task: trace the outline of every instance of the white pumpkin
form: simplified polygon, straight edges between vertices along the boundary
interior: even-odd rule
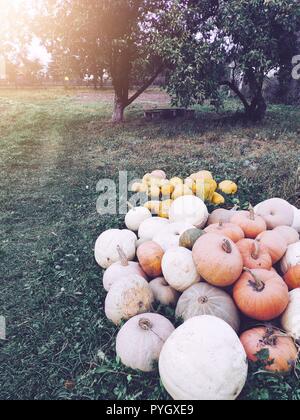
[[[152,214],[151,213],[147,208],[143,207],[136,207],[129,210],[129,211],[125,217],[125,223],[127,228],[132,231],[136,232],[138,231],[141,224],[143,222],[148,219],[152,218]]]
[[[255,213],[260,216],[264,218],[267,224],[267,228],[271,230],[278,226],[292,226],[294,218],[294,211],[292,206],[286,201],[282,199],[278,198],[272,198],[261,203],[255,207]]]
[[[154,301],[153,293],[147,281],[143,277],[135,275],[131,275],[126,278],[121,279],[115,282],[111,287],[105,301],[105,313],[108,319],[110,319],[114,324],[119,325],[123,320],[127,320],[139,314],[143,313],[150,312],[152,304]]]
[[[225,322],[218,318],[210,316],[199,316],[190,319],[178,328],[167,340],[160,354],[159,365],[160,377],[165,388],[174,400],[208,400],[212,401],[221,400],[235,400],[241,392],[246,382],[248,371],[247,355],[238,337],[232,328]]]
[[[147,276],[142,269],[140,265],[136,262],[128,261],[122,250],[119,247],[119,252],[121,261],[113,264],[106,270],[103,276],[103,283],[104,289],[108,292],[113,284],[120,279],[128,277],[130,275],[137,275],[143,277],[147,281]]]
[[[289,269],[290,268],[300,264],[300,242],[297,242],[297,243],[290,245],[285,255],[281,261],[281,269],[283,274],[286,274]]]
[[[140,239],[144,239],[150,241],[152,241],[155,235],[159,233],[163,228],[169,224],[169,220],[168,220],[164,218],[157,217],[153,217],[148,219],[141,223],[141,224],[138,231],[138,235]]]
[[[166,251],[170,248],[179,246],[180,236],[186,231],[194,228],[194,226],[188,223],[183,222],[179,223],[171,223],[170,224],[165,226],[161,231],[161,232],[154,236],[153,241],[160,245],[163,250]]]
[[[169,219],[171,223],[180,222],[185,222],[191,224],[196,227],[200,228],[204,227],[208,219],[209,214],[206,206],[204,202],[200,198],[193,196],[184,196],[178,198],[172,203],[169,214]]]
[[[149,284],[154,296],[155,301],[156,301],[163,305],[168,306],[176,306],[177,303],[180,295],[177,291],[170,286],[163,277],[159,277],[150,282]]]
[[[196,284],[192,286],[183,293],[178,302],[176,310],[176,317],[181,318],[185,321],[196,316],[211,315],[221,319],[226,322],[237,332],[239,331],[240,321],[238,310],[232,298],[224,291],[218,288],[212,286],[203,282],[202,283]]]
[[[274,229],[274,230],[280,234],[286,240],[288,245],[291,245],[299,241],[299,233],[293,227],[285,226],[279,226]]]
[[[175,248],[171,248],[167,250],[163,257],[162,262],[162,269],[164,277],[168,284],[176,290],[180,292],[184,291],[194,284],[198,283],[202,280],[196,269],[193,259],[192,252],[186,248],[180,247]]]
[[[132,318],[122,327],[117,336],[116,343],[116,352],[123,364],[131,369],[138,370],[145,372],[150,372],[155,370],[163,346],[165,342],[175,329],[171,322],[161,315],[148,313],[146,314],[138,315]]]
[[[300,339],[300,290],[299,288],[290,292],[290,302],[287,308],[282,317],[281,322],[283,329],[289,334],[296,340],[299,341]]]
[[[120,261],[120,256],[118,250],[119,246],[122,249],[128,261],[134,260],[136,253],[136,244],[137,238],[135,234],[129,230],[124,230],[112,229],[104,232],[100,235],[96,242],[95,247],[95,258],[99,266],[105,269],[109,267],[114,263]]]
[[[300,209],[297,209],[294,205],[293,207],[294,217],[292,226],[299,234],[300,232]]]

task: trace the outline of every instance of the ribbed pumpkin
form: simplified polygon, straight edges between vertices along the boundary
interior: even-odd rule
[[[300,264],[300,241],[296,243],[289,246],[286,253],[281,261],[281,269],[284,275],[285,274],[286,274],[289,269],[290,268]]]
[[[179,246],[180,238],[181,234],[185,232],[186,230],[193,229],[193,225],[184,222],[182,223],[171,223],[169,224],[165,227],[161,229],[161,232],[154,236],[153,241],[160,245],[163,250],[166,251],[170,248]]]
[[[286,201],[282,199],[278,198],[272,198],[261,203],[255,207],[255,213],[260,216],[263,217],[267,224],[267,228],[271,230],[279,226],[285,225],[286,226],[292,226],[294,219],[294,211],[292,206]]]
[[[162,262],[162,269],[164,277],[170,286],[176,290],[180,292],[184,291],[192,285],[197,283],[201,281],[201,277],[197,272],[192,256],[192,252],[185,248],[181,247],[171,248],[164,254]]]
[[[144,272],[151,278],[155,278],[161,276],[162,272],[162,268],[161,264],[164,253],[163,249],[156,243],[151,241],[145,243],[140,245],[137,251],[137,257],[140,264]]]
[[[293,290],[299,288],[300,288],[300,265],[297,265],[293,267],[290,267],[286,274],[284,275],[284,279],[289,288],[289,290]]]
[[[221,208],[219,209],[214,210],[209,216],[208,221],[208,225],[217,224],[221,222],[224,223],[229,223],[231,219],[237,210],[238,207],[236,205],[233,209],[229,210]]]
[[[287,226],[279,226],[274,229],[274,231],[275,231],[285,238],[286,242],[287,240],[288,245],[291,245],[298,242],[299,240],[299,234],[294,228]]]
[[[160,277],[153,280],[149,283],[151,289],[154,295],[155,301],[156,301],[163,305],[168,306],[176,306],[177,303],[180,296],[180,293],[179,293],[169,285],[163,277]]]
[[[176,310],[176,317],[181,318],[185,321],[196,316],[209,315],[220,318],[226,322],[237,332],[238,332],[240,324],[239,313],[231,297],[227,293],[220,289],[203,282],[192,286],[183,293],[178,302]]]
[[[213,233],[208,233],[199,238],[193,249],[193,258],[199,274],[209,283],[215,286],[224,287],[234,284],[239,278],[242,273],[243,267],[243,260],[237,247],[231,240],[224,236]]]
[[[236,244],[241,254],[243,259],[244,267],[251,269],[262,269],[271,270],[272,266],[272,259],[269,253],[268,249],[259,242],[251,239],[243,239]]]
[[[165,342],[175,329],[171,322],[164,317],[158,314],[145,313],[132,318],[122,327],[117,336],[116,343],[116,352],[123,364],[132,369],[148,372],[155,370],[162,348]]]
[[[105,291],[109,291],[112,285],[118,280],[126,278],[130,275],[137,275],[147,279],[147,276],[140,266],[137,262],[128,261],[125,254],[119,246],[118,249],[121,261],[113,264],[106,270],[103,276],[103,284]]]
[[[273,264],[275,264],[280,261],[285,254],[288,248],[287,243],[283,236],[282,236],[277,232],[273,230],[274,231],[267,231],[262,233],[257,237],[257,241],[258,241],[264,246],[267,248],[271,256]]]
[[[246,351],[248,359],[256,363],[258,359],[258,353],[266,349],[269,353],[269,358],[266,362],[266,370],[273,372],[289,372],[295,367],[297,360],[298,352],[293,340],[285,334],[274,328],[261,327],[252,329],[243,333],[240,339]]]
[[[161,380],[165,388],[174,400],[192,400],[201,401],[234,400],[238,397],[244,386],[247,378],[248,368],[246,353],[238,337],[232,328],[225,322],[218,318],[210,316],[199,316],[190,319],[180,326],[167,340],[161,352],[159,363],[159,369]]]
[[[236,212],[236,214],[232,216],[230,222],[240,227],[243,231],[246,238],[255,239],[258,235],[267,230],[267,225],[264,219],[260,216],[255,215],[254,209],[251,207],[249,211],[240,211]]]
[[[245,237],[243,230],[238,226],[236,224],[219,222],[218,224],[213,224],[208,226],[204,231],[207,233],[213,233],[222,235],[227,237],[236,243]]]
[[[184,232],[180,237],[179,244],[180,246],[186,248],[190,250],[192,250],[196,242],[205,232],[202,230],[195,228],[191,229],[189,229]]]
[[[110,319],[114,324],[119,325],[123,320],[127,320],[138,314],[149,312],[154,301],[154,297],[151,289],[147,281],[142,277],[135,275],[131,275],[126,278],[116,281],[111,287],[107,295],[105,302],[105,313],[108,319]]]
[[[276,272],[260,269],[256,269],[252,270],[246,270],[235,285],[234,287],[233,294],[235,302],[240,310],[247,316],[253,319],[261,321],[270,321],[280,316],[285,310],[289,302],[288,288],[282,278]]]
[[[281,319],[281,324],[284,330],[294,338],[300,345],[300,288],[294,290],[289,293],[290,300],[288,306]]]

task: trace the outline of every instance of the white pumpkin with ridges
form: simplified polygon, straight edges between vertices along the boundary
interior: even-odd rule
[[[283,274],[286,274],[289,269],[290,268],[300,264],[300,242],[295,243],[289,246],[285,255],[281,261],[281,269]]]
[[[136,245],[137,237],[133,232],[129,230],[124,230],[112,229],[104,232],[100,235],[96,242],[95,247],[95,258],[99,266],[106,269],[112,265],[112,264],[121,260],[118,250],[118,246],[122,249],[128,261],[134,260],[136,253]]]
[[[153,293],[147,281],[142,277],[136,275],[132,275],[117,281],[111,286],[105,301],[105,313],[108,319],[110,319],[114,324],[119,325],[123,320],[127,320],[139,314],[143,313],[150,312],[154,299]]]
[[[192,252],[186,248],[180,247],[175,248],[170,248],[164,255],[162,261],[162,269],[164,277],[169,285],[179,292],[183,292],[191,286],[201,281],[201,277],[197,272],[196,267],[193,260]]]
[[[290,302],[285,312],[282,317],[281,322],[283,329],[289,334],[296,340],[300,341],[300,289],[296,289],[290,292]]]
[[[152,214],[151,213],[147,208],[143,207],[137,207],[130,209],[126,216],[125,217],[125,224],[128,229],[132,231],[136,232],[138,231],[141,224],[146,220],[152,218]]]
[[[239,396],[246,382],[248,370],[247,357],[244,349],[238,337],[232,328],[225,322],[218,318],[210,316],[200,316],[190,319],[178,328],[167,340],[160,355],[159,364],[160,377],[165,388],[174,400],[234,400]]]
[[[142,222],[139,228],[138,233],[139,238],[144,240],[152,241],[155,235],[159,233],[160,233],[161,230],[169,224],[169,220],[168,220],[164,218],[156,217],[152,217]]]
[[[191,224],[196,227],[200,228],[204,227],[208,219],[209,214],[206,206],[204,202],[200,198],[193,196],[184,196],[178,198],[172,203],[169,214],[169,218],[171,223],[181,222],[185,222]]]
[[[147,313],[133,317],[122,327],[117,336],[116,343],[116,352],[123,364],[131,369],[138,370],[145,372],[150,372],[155,370],[155,364],[158,362],[160,353],[165,342],[175,329],[171,322],[161,315],[152,313]]]

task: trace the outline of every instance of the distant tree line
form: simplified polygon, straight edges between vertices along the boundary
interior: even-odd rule
[[[93,0],[86,1],[78,0],[45,0],[36,4],[35,13],[25,9],[17,14],[14,22],[6,23],[6,33],[13,32],[15,21],[23,18],[23,30],[16,35],[17,43],[2,42],[2,49],[12,56],[16,44],[24,46],[33,35],[39,37],[53,57],[46,75],[54,80],[69,78],[90,78],[96,87],[102,85],[104,74],[110,78],[115,92],[115,104],[112,118],[114,122],[123,122],[125,109],[137,99],[159,76],[163,75],[164,87],[170,93],[173,103],[180,106],[189,107],[209,99],[219,108],[225,93],[229,91],[238,98],[244,108],[245,118],[255,121],[263,119],[268,108],[263,86],[271,72],[278,78],[278,101],[289,102],[288,91],[291,81],[293,55],[298,55],[297,33],[300,29],[300,4],[298,0]],[[41,74],[37,63],[29,64],[23,56],[23,67],[31,78]]]

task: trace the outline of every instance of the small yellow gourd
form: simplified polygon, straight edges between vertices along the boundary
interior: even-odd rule
[[[237,193],[238,189],[238,188],[237,184],[232,181],[228,180],[225,180],[219,184],[219,190],[228,195],[232,195]]]
[[[205,180],[200,180],[196,181],[196,184],[194,188],[194,193],[200,198],[204,201],[212,201],[213,196],[217,188],[217,182],[212,179],[207,179]]]
[[[199,180],[213,179],[213,176],[211,172],[206,170],[203,170],[191,175],[191,178],[196,181]]]
[[[158,212],[159,217],[168,219],[169,218],[169,214],[170,208],[173,202],[174,201],[170,199],[161,202],[160,205],[159,214]]]
[[[224,197],[220,194],[216,192],[215,192],[212,197],[212,203],[215,205],[221,205],[225,203],[225,201]]]
[[[155,185],[152,184],[149,188],[148,191],[148,195],[151,199],[152,200],[159,200],[161,191],[159,187]]]
[[[193,192],[188,186],[184,185],[177,185],[177,187],[175,187],[175,189],[172,195],[172,200],[175,200],[180,197],[184,196],[193,195]]]
[[[143,183],[134,183],[133,185],[132,183],[131,189],[130,187],[131,192],[136,193],[147,193],[148,189],[148,188],[147,184]]]
[[[178,177],[175,177],[170,180],[170,184],[175,188],[179,185],[179,186],[183,185],[183,181],[182,179]]]
[[[148,201],[148,202],[144,204],[144,207],[149,210],[152,214],[158,215],[160,212],[161,202],[159,201]]]
[[[171,184],[170,183],[169,181],[168,183],[162,186],[161,187],[161,195],[164,197],[171,197],[171,196],[174,191],[175,187]]]

